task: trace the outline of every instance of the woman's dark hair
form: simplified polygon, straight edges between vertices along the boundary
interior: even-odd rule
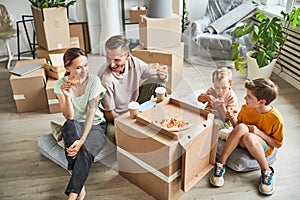
[[[69,49],[65,52],[63,57],[64,65],[65,68],[71,65],[72,65],[72,61],[78,57],[80,56],[84,56],[88,57],[85,51],[79,48],[71,48]],[[66,71],[65,76],[69,75],[69,72],[67,72]]]

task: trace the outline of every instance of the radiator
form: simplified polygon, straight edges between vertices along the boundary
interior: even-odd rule
[[[300,41],[300,29],[298,28],[296,29],[290,29],[287,31],[289,35],[279,57],[279,58],[276,63],[275,67],[273,71],[275,73],[295,87],[300,90],[300,45],[299,47]]]

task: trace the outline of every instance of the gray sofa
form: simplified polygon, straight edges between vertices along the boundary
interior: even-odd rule
[[[241,25],[244,20],[254,14],[255,7],[250,1],[240,0],[209,0],[209,1],[205,16],[201,19],[196,20],[191,22],[189,26],[185,30],[182,35],[182,40],[185,44],[185,58],[188,62],[205,65],[211,65],[213,64],[231,67],[233,66],[233,62],[231,60],[231,48],[232,42],[236,40],[234,33],[236,27]],[[249,43],[249,36],[239,38],[239,42],[242,43],[242,48],[248,49],[252,48],[251,43]]]

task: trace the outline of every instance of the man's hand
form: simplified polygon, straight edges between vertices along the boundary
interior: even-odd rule
[[[167,78],[168,72],[168,66],[166,65],[161,65],[156,71],[158,76],[159,76],[160,79],[165,80]]]

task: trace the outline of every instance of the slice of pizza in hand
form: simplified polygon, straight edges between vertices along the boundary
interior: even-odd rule
[[[80,79],[78,78],[73,78],[75,79],[71,79],[70,81],[73,85],[80,81]]]
[[[170,119],[154,120],[153,119],[153,124],[157,125],[157,126],[172,132],[185,130],[186,129],[190,127],[191,127],[191,123],[190,123],[186,121],[171,117]]]

